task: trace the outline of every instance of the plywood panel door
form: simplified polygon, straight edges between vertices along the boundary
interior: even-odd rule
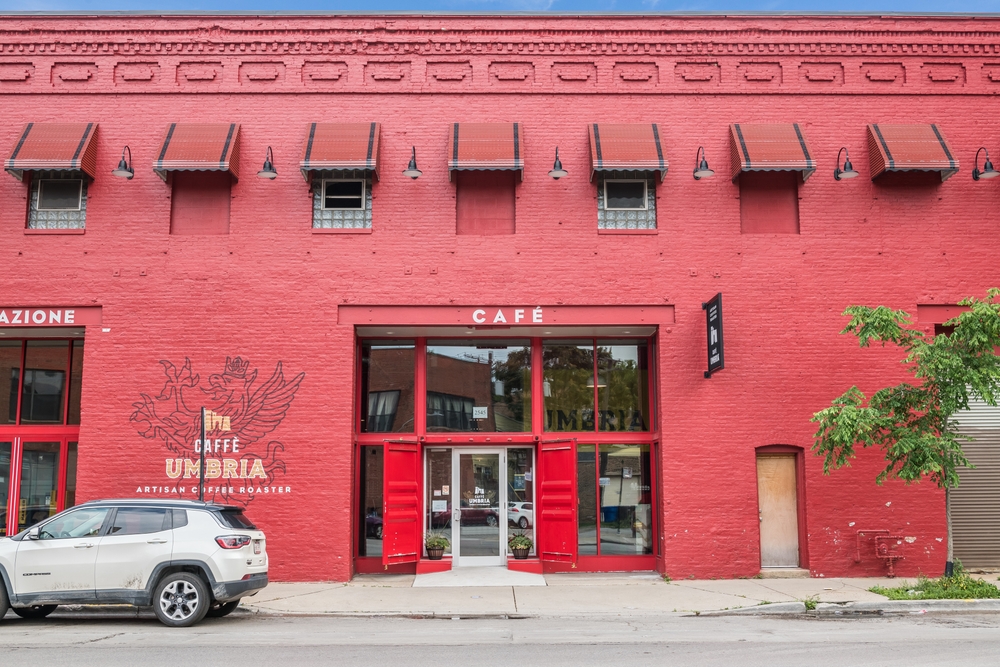
[[[759,504],[761,567],[799,567],[798,521],[796,476],[796,455],[761,455],[757,457],[758,500]]]

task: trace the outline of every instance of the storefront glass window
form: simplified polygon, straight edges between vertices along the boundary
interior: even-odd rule
[[[451,540],[452,514],[453,507],[452,500],[453,496],[452,483],[452,449],[429,449],[426,455],[427,469],[426,473],[427,479],[425,509],[426,513],[425,530],[428,534],[437,534],[442,535]],[[452,550],[450,543],[443,553],[450,554]]]
[[[75,506],[77,468],[78,456],[78,442],[68,442],[68,448],[66,482],[66,500],[63,508]]]
[[[650,460],[650,445],[601,445],[599,449],[600,455],[600,471],[598,480],[600,504],[600,555],[643,555],[652,553],[651,522],[652,518]]]
[[[528,341],[462,341],[458,342],[431,342],[427,347],[427,432],[459,431],[502,432],[531,432],[531,349]]]
[[[22,386],[20,415],[22,424],[63,424],[63,413],[66,382],[66,370],[69,359],[69,341],[45,340],[28,340],[25,353],[24,374]]]
[[[10,485],[12,442],[8,441],[6,442],[0,442],[0,537],[6,536],[8,498]]]
[[[649,431],[649,399],[648,348],[645,343],[613,342],[598,341],[597,353],[598,365],[598,404],[599,410],[598,431]]]
[[[361,387],[362,391],[360,431],[365,432],[414,433],[414,410],[415,346],[409,341],[393,342],[365,343],[362,347]]]
[[[543,347],[543,390],[545,410],[545,431],[594,431],[594,347],[591,341],[547,342]]]
[[[578,501],[578,555],[597,555],[597,505],[596,482],[596,445],[578,445],[577,450],[577,479]]]
[[[515,534],[522,533],[532,538],[533,545],[537,541],[534,530],[535,529],[533,467],[533,450],[529,448],[509,448],[506,453],[507,457],[507,520]],[[531,555],[536,551],[532,545]]]
[[[57,510],[57,482],[60,442],[23,442],[21,477],[18,512],[19,530],[32,526],[55,514]]]
[[[69,404],[67,423],[73,425],[80,425],[80,407],[84,343],[83,339],[73,340],[72,358],[70,371]]]
[[[360,515],[359,524],[365,528],[359,531],[358,555],[362,557],[382,557],[383,509],[383,446],[366,446],[360,448],[360,474],[359,487],[361,502],[359,503]]]

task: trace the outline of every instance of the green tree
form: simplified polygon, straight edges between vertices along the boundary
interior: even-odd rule
[[[813,451],[824,458],[824,474],[848,464],[857,446],[881,448],[887,464],[875,480],[880,485],[887,479],[899,479],[909,484],[927,478],[945,491],[948,549],[946,574],[951,575],[954,560],[949,492],[959,484],[958,468],[969,465],[961,444],[969,439],[959,433],[953,417],[960,411],[967,410],[971,399],[979,399],[994,407],[1000,398],[1000,359],[994,351],[1000,344],[1000,289],[991,288],[984,299],[968,298],[960,303],[969,309],[944,325],[951,332],[929,336],[915,327],[906,312],[885,307],[850,306],[843,313],[851,318],[843,332],[856,335],[863,349],[873,342],[896,345],[905,355],[902,362],[914,380],[878,390],[869,398],[855,386],[833,401],[831,406],[815,414],[811,420],[818,424]]]

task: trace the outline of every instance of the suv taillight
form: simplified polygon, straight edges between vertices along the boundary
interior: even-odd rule
[[[238,549],[250,544],[251,538],[247,536],[235,535],[228,535],[224,536],[218,536],[215,539],[219,546],[224,549]]]

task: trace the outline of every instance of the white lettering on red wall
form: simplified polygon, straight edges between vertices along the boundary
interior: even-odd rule
[[[543,316],[543,310],[540,306],[532,309],[522,308],[501,308],[491,309],[480,308],[473,310],[471,316],[473,323],[478,324],[490,323],[494,324],[525,323],[540,324],[544,323]]]
[[[5,307],[0,309],[0,326],[72,326],[95,325],[101,324],[102,309],[98,307],[89,307],[73,308],[61,307],[57,308],[49,307]]]

